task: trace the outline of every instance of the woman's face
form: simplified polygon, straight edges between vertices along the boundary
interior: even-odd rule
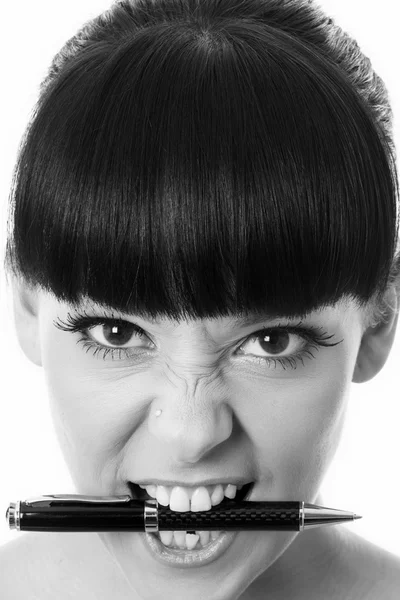
[[[297,327],[299,320],[263,319],[251,324],[235,323],[234,318],[208,319],[176,323],[165,319],[156,323],[124,314],[125,328],[100,323],[86,332],[92,342],[107,348],[124,348],[129,354],[97,352],[81,341],[82,333],[62,331],[53,321],[68,323],[67,314],[75,315],[71,307],[43,294],[39,311],[41,358],[49,391],[52,414],[61,448],[79,493],[98,495],[130,494],[128,481],[185,481],[189,487],[210,479],[225,481],[255,481],[251,500],[302,500],[313,503],[340,439],[350,386],[362,334],[361,312],[351,304],[340,303],[303,319],[302,325],[315,327],[331,347],[321,347],[294,333],[283,331],[260,335],[260,330],[290,324]],[[275,561],[299,534],[295,532],[240,531],[225,552],[209,564],[188,568],[163,564],[147,548],[143,534],[127,532],[104,532],[99,535],[141,598],[164,598],[167,585],[168,597],[180,597],[190,584],[190,599],[234,598]],[[293,369],[291,365],[262,359],[292,357],[308,349]],[[89,316],[104,316],[104,312],[88,302],[83,308]],[[144,331],[140,338],[130,326],[133,322]]]

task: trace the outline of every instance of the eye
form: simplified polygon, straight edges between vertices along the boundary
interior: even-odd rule
[[[245,346],[247,351],[242,353],[246,354],[247,353],[259,355],[261,350],[261,356],[266,357],[269,355],[274,358],[282,353],[289,355],[293,354],[295,350],[301,350],[304,346],[304,337],[300,338],[299,334],[295,335],[285,330],[271,329],[258,332],[250,337],[251,338],[240,347],[241,351]],[[297,342],[302,338],[302,343]]]
[[[304,357],[315,358],[311,351],[312,349],[318,351],[320,347],[336,346],[339,342],[329,344],[325,341],[334,336],[327,336],[327,332],[321,332],[322,328],[318,328],[311,326],[301,326],[301,322],[296,326],[279,326],[261,330],[250,336],[239,348],[239,354],[250,357],[250,360],[268,365],[273,364],[275,368],[277,363],[281,364],[285,369],[287,365],[293,368],[297,368],[298,361],[301,361],[304,367]]]
[[[90,337],[94,339],[94,341],[100,345],[112,347],[115,346],[121,347],[125,345],[133,346],[140,345],[136,343],[144,336],[144,332],[140,331],[137,325],[126,321],[105,321],[86,329],[90,332]]]
[[[113,359],[117,353],[120,361],[122,356],[126,358],[131,358],[143,353],[143,341],[151,342],[143,330],[136,324],[119,318],[115,318],[96,316],[90,316],[86,314],[79,314],[72,315],[68,313],[67,318],[68,324],[58,319],[53,324],[60,330],[74,333],[79,332],[82,336],[76,343],[82,343],[86,351],[93,349],[93,355],[97,355],[102,351],[104,360],[109,353]]]

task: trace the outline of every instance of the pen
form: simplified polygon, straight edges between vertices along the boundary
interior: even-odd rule
[[[299,501],[267,501],[259,502],[243,501],[239,502],[226,498],[219,504],[206,511],[186,512],[173,511],[168,506],[160,505],[156,499],[141,500],[133,499],[129,495],[117,496],[47,495],[10,504],[5,516],[10,528],[22,531],[91,532],[98,531],[125,531],[155,533],[159,531],[189,531],[274,530],[301,531],[314,527],[349,522],[363,517],[351,512],[328,508]]]

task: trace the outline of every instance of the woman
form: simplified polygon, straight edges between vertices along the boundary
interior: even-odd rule
[[[58,53],[41,87],[40,97],[17,160],[10,216],[12,224],[5,265],[12,282],[16,326],[21,347],[31,362],[44,368],[56,432],[78,493],[90,495],[149,494],[178,512],[187,502],[216,503],[245,483],[255,482],[249,500],[301,500],[318,504],[318,491],[340,441],[351,382],[368,382],[385,365],[396,333],[400,295],[397,175],[389,103],[385,86],[357,45],[314,4],[304,1],[249,0],[245,2],[124,0],[84,26]],[[142,599],[181,598],[223,600],[284,599],[395,599],[400,585],[400,561],[337,525],[301,532],[239,531],[228,544],[205,559],[200,547],[215,548],[219,534],[165,534],[158,541],[139,533],[31,534],[2,552],[3,597]]]

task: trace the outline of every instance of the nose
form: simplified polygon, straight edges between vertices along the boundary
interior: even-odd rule
[[[157,395],[152,404],[148,421],[150,433],[161,443],[170,458],[176,465],[197,463],[207,455],[215,448],[231,436],[233,424],[232,412],[227,391],[221,383],[207,381],[206,378],[195,376],[177,391],[176,385],[166,385],[161,393]],[[162,411],[160,415],[156,416],[158,410]]]

